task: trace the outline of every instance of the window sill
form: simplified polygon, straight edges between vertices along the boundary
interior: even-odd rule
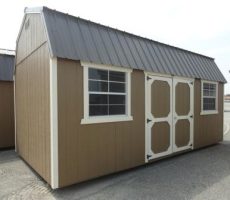
[[[108,117],[102,116],[104,117],[93,117],[85,118],[81,120],[81,124],[90,124],[101,123],[116,122],[128,121],[132,121],[133,119],[133,117],[131,116],[112,116]]]
[[[212,110],[214,111],[201,111],[200,115],[209,115],[218,114],[218,111],[216,110]]]

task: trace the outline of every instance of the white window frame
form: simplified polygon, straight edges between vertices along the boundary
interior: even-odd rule
[[[201,113],[199,114],[203,115],[218,114],[218,83],[216,82],[210,81],[206,81],[202,80],[201,83]],[[213,84],[217,85],[216,86],[216,93],[215,100],[216,98],[215,105],[215,110],[203,110],[203,97],[204,99],[203,92],[203,87],[204,83]]]
[[[126,121],[130,121],[134,119],[131,115],[131,75],[132,69],[125,68],[121,67],[117,67],[109,65],[103,65],[85,62],[81,62],[81,66],[83,67],[83,78],[84,104],[84,116],[82,120],[81,119],[81,124],[87,124],[100,123],[113,122]],[[126,74],[126,114],[122,115],[118,115],[98,116],[89,116],[89,100],[88,81],[88,69],[90,68],[101,69],[115,71],[121,72],[125,72]]]

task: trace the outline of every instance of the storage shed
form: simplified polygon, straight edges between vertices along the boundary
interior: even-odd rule
[[[13,80],[14,66],[14,61],[15,55],[14,57],[15,52],[10,50],[0,49],[0,149],[12,147],[14,147],[15,140],[14,121],[14,84]]]
[[[158,42],[62,13],[45,7],[39,8],[26,8],[24,17],[17,41],[16,64],[16,127],[17,151],[22,158],[55,189],[101,176],[142,165],[158,159],[199,148],[220,142],[223,138],[223,96],[225,79],[212,58]]]

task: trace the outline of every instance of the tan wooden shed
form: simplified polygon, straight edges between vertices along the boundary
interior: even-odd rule
[[[16,109],[16,135],[17,152],[27,163],[55,189],[104,175],[146,164],[155,160],[217,143],[223,140],[223,96],[225,79],[218,68],[213,58],[151,40],[43,7],[25,9],[25,14],[17,41],[16,60],[16,95],[15,99]]]
[[[0,49],[0,150],[5,148],[14,147],[15,140],[14,121],[14,84],[13,80],[14,64],[15,52],[10,50]]]

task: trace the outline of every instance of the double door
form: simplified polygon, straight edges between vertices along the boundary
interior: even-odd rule
[[[146,75],[146,116],[145,139],[145,150],[146,162],[152,159],[158,158],[164,156],[177,152],[193,148],[193,93],[194,79],[186,79],[175,77],[165,77]]]

